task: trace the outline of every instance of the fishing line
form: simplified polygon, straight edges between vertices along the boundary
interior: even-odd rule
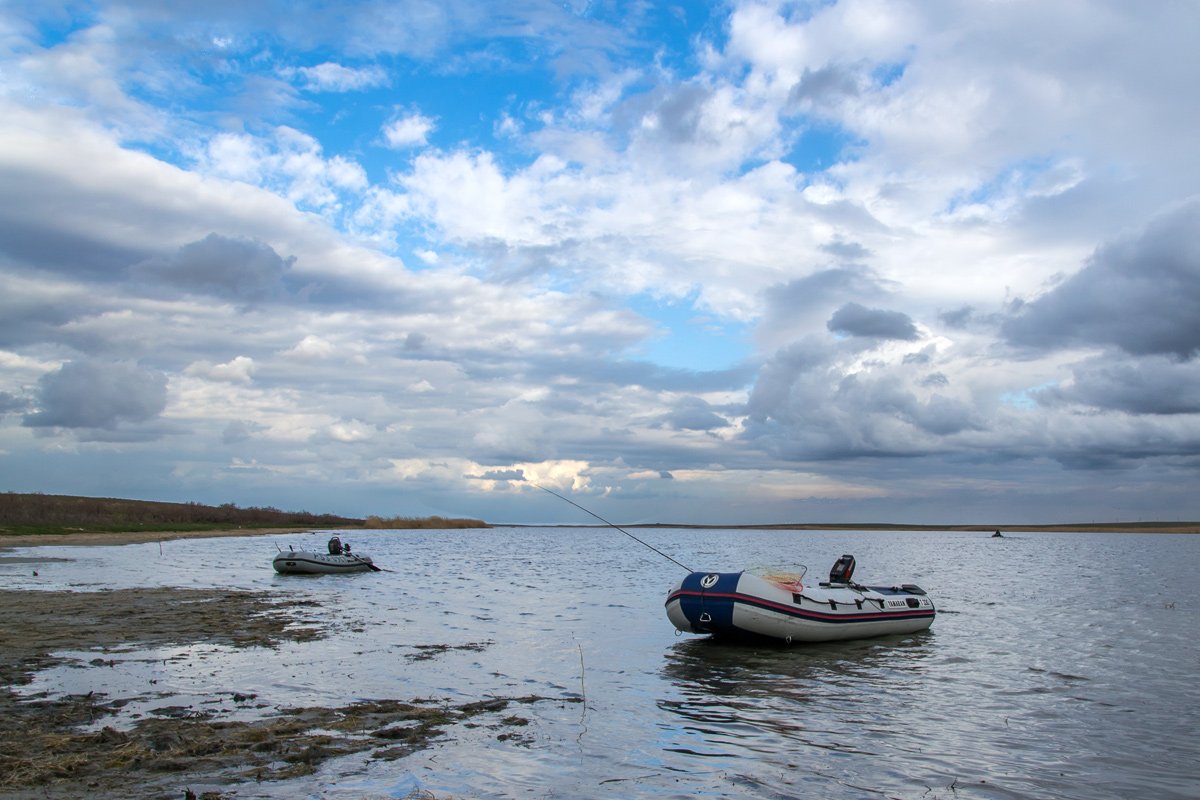
[[[579,504],[560,494],[536,483],[529,482],[534,486],[553,495],[592,516],[609,526],[617,530],[675,564],[690,573],[692,570],[675,559],[615,524],[607,520]]]

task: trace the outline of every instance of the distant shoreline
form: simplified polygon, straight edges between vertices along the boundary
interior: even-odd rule
[[[851,524],[841,523],[787,523],[731,524],[645,523],[623,524],[618,527],[642,530],[665,529],[705,530],[826,531],[865,532],[941,532],[1014,533],[1111,533],[1134,534],[1200,534],[1200,522],[1180,522],[1176,523],[1084,523],[1033,525],[932,525],[876,523]],[[611,527],[601,524],[548,524],[490,523],[493,528],[601,528]]]
[[[1133,534],[1200,534],[1200,522],[1152,522],[1148,523],[1093,523],[995,526],[987,525],[919,525],[871,523],[860,524],[802,523],[711,525],[676,523],[649,523],[627,524],[619,527],[643,530],[652,529],[801,531],[810,530],[826,531],[969,532],[990,534],[998,530],[1004,535],[1012,533],[1110,533]],[[52,546],[75,546],[139,544],[180,539],[261,536],[280,534],[311,533],[334,528],[282,527],[278,528],[243,528],[216,530],[178,531],[88,532],[57,534],[0,534],[0,548]],[[604,529],[605,525],[577,525],[489,523],[490,528],[585,528]],[[388,530],[361,528],[335,528],[346,531]]]
[[[1111,523],[1074,523],[1015,525],[953,525],[870,523],[780,523],[729,525],[661,524],[656,523],[625,526],[652,529],[658,527],[735,530],[818,530],[841,531],[969,532],[1034,533],[1039,532],[1136,533],[1200,533],[1200,522],[1179,522]]]

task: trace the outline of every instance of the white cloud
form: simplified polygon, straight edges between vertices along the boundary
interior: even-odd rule
[[[315,138],[291,127],[278,126],[268,138],[226,133],[215,135],[197,155],[198,166],[202,171],[221,177],[257,185],[279,193],[295,204],[323,210],[337,210],[345,202],[347,193],[357,193],[366,189],[368,184],[366,173],[362,166],[340,155],[326,158],[321,145]]]
[[[186,375],[204,378],[214,381],[232,383],[249,384],[252,380],[255,365],[253,359],[245,356],[238,356],[228,362],[219,364],[214,364],[207,362],[198,362],[187,367],[184,371]]]
[[[85,113],[119,130],[131,141],[150,141],[169,128],[168,116],[149,103],[136,99],[126,88],[128,72],[139,71],[142,82],[159,81],[152,63],[135,63],[140,53],[123,47],[121,32],[110,25],[101,24],[79,30],[57,45],[43,49],[29,41],[22,42],[17,59],[5,58],[6,90],[0,90],[0,94],[12,97],[33,97],[43,102],[82,109]]]
[[[374,66],[355,69],[331,62],[327,62],[311,67],[302,67],[295,69],[294,73],[305,79],[307,89],[314,91],[333,92],[349,92],[386,85],[388,81],[387,73],[380,67]]]
[[[370,439],[374,433],[374,427],[359,420],[343,420],[329,426],[328,431],[330,437],[339,442],[346,443],[364,442]]]
[[[411,113],[388,122],[383,128],[382,132],[387,146],[396,149],[403,149],[423,146],[428,143],[428,136],[436,129],[435,120],[419,113]]]
[[[323,359],[332,357],[337,351],[332,343],[318,336],[310,334],[287,352],[288,355],[304,358],[312,358]]]

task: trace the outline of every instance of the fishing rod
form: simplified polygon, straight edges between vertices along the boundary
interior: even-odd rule
[[[531,482],[532,485],[572,505],[622,533],[687,571],[693,573],[691,569],[667,554],[635,536],[619,526],[607,520],[581,505],[558,493],[539,484]]]

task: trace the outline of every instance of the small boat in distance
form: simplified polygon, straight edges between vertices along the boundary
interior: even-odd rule
[[[273,560],[273,567],[279,574],[334,574],[370,571],[382,571],[368,556],[352,553],[349,544],[343,545],[339,538],[335,536],[329,540],[327,553],[289,549],[278,553]]]
[[[804,573],[755,575],[749,572],[719,573],[692,572],[670,591],[665,604],[667,615],[678,631],[732,638],[766,637],[787,642],[823,642],[912,633],[930,628],[937,611],[923,589],[911,583],[894,586],[865,586],[852,582],[855,559],[845,554],[834,564],[829,580],[811,588],[802,584]]]

